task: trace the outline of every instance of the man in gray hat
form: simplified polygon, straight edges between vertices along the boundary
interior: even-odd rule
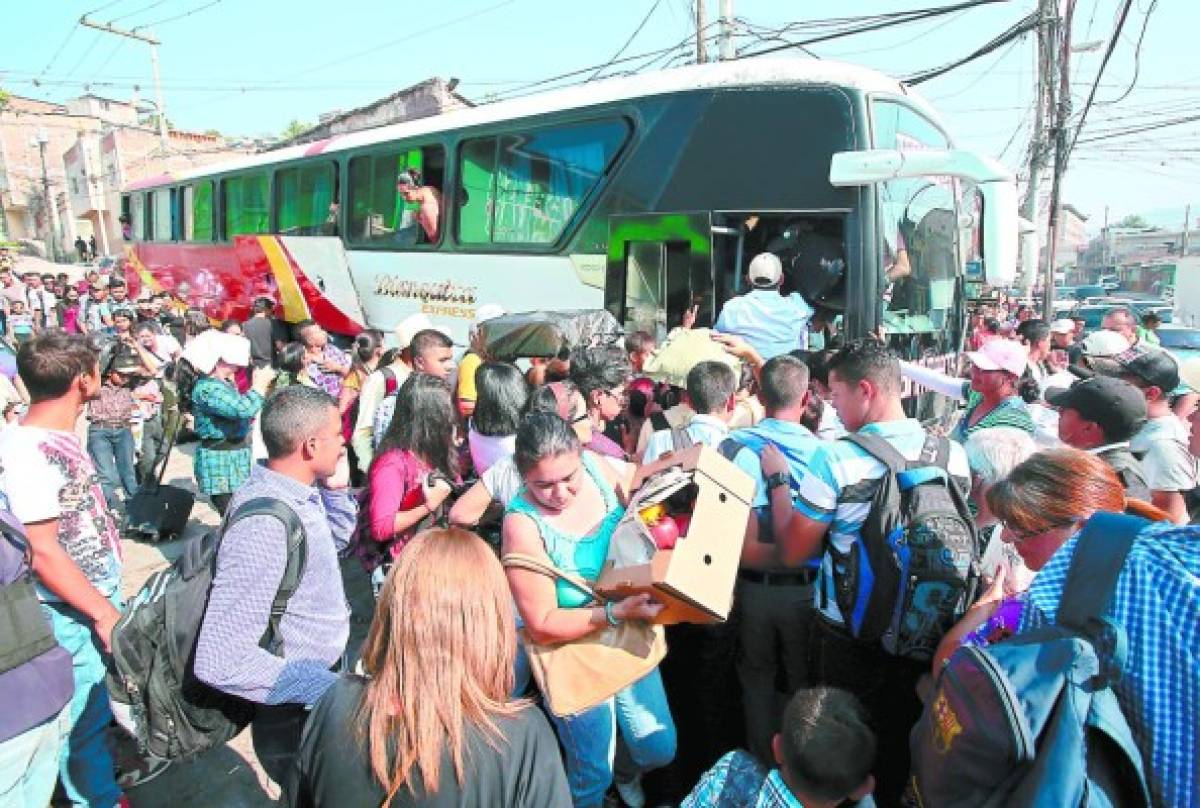
[[[1049,388],[1045,394],[1046,401],[1059,410],[1058,437],[1069,446],[1086,451],[1102,459],[1117,473],[1129,497],[1150,502],[1152,495],[1140,463],[1130,450],[1130,439],[1145,425],[1147,408],[1143,393],[1131,384],[1118,378],[1097,376],[1091,379],[1077,381],[1069,388]]]

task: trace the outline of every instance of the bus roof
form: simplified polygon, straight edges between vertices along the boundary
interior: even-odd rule
[[[329,154],[376,144],[571,109],[583,109],[604,103],[702,89],[805,84],[847,87],[866,92],[879,92],[906,97],[933,121],[941,123],[930,104],[896,80],[869,68],[826,60],[778,58],[762,58],[694,65],[627,77],[609,79],[451,111],[432,116],[338,135],[319,141],[259,153],[189,171],[160,175],[128,184],[126,190],[140,190],[206,176],[269,165],[320,154]]]

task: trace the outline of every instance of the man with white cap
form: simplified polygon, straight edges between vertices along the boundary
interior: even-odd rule
[[[800,294],[794,292],[785,296],[780,293],[784,273],[780,258],[772,253],[764,252],[754,257],[749,266],[748,275],[752,289],[744,295],[726,301],[713,330],[742,336],[766,360],[793,350],[807,348],[808,323],[815,311]]]
[[[1075,345],[1074,337],[1075,325],[1073,320],[1066,318],[1055,319],[1050,325],[1051,341],[1051,349],[1067,351]]]
[[[470,348],[463,356],[458,365],[456,396],[456,401],[460,415],[465,419],[470,417],[474,412],[477,396],[475,381],[475,373],[484,360],[485,352],[479,325],[486,321],[506,314],[504,308],[496,304],[485,304],[477,309],[475,318],[469,331],[469,340]]]
[[[360,470],[365,474],[368,470],[374,455],[373,438],[377,408],[387,395],[394,393],[412,372],[410,347],[415,334],[434,327],[430,318],[423,313],[416,313],[402,320],[396,328],[395,333],[399,350],[390,364],[378,368],[364,380],[360,395],[358,413],[351,439],[351,444]]]
[[[238,392],[235,379],[238,369],[250,365],[250,344],[247,338],[210,329],[196,336],[184,349],[184,356],[201,375],[191,390],[191,404],[199,445],[195,452],[195,473],[198,489],[209,497],[215,509],[223,516],[233,494],[249,476],[252,464],[250,438],[253,419],[261,408],[266,394],[276,374],[269,366],[253,369],[251,389],[243,395]]]

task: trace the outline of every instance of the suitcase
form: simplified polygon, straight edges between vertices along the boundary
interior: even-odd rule
[[[155,470],[126,504],[123,532],[127,537],[149,541],[159,541],[182,535],[191,514],[195,500],[194,493],[184,488],[162,482],[179,427],[179,419],[174,419],[174,429],[164,429],[164,441],[169,431],[169,444],[161,459],[161,468]]]

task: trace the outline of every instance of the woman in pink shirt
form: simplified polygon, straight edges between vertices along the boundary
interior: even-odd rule
[[[380,586],[392,560],[425,524],[430,524],[454,486],[459,483],[458,456],[454,440],[457,418],[449,387],[444,380],[424,373],[413,373],[397,391],[395,413],[369,469],[362,510],[367,522],[360,531],[359,555]]]

